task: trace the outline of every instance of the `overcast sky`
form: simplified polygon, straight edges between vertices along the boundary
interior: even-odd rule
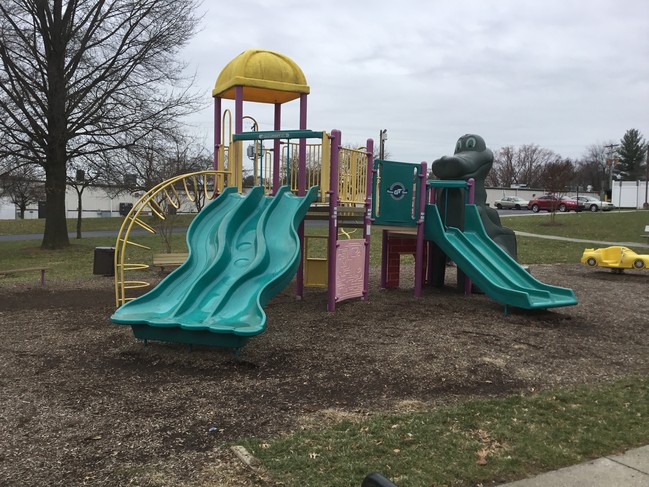
[[[196,86],[204,93],[207,108],[191,119],[195,133],[203,135],[208,146],[212,140],[211,90],[224,65],[248,48],[273,50],[292,58],[302,69],[312,92],[308,98],[308,129],[317,130],[341,129],[344,144],[364,143],[367,138],[378,139],[380,129],[388,129],[386,148],[392,159],[411,162],[430,161],[453,152],[456,139],[465,133],[479,133],[494,151],[506,145],[536,144],[570,158],[580,158],[588,145],[619,140],[630,127],[649,137],[649,0],[421,0],[375,1],[333,0],[318,2],[283,0],[239,0],[229,3],[206,0],[200,9],[204,15],[202,29],[182,53],[197,77]],[[246,103],[243,111],[259,120],[262,130],[272,130],[273,105]],[[284,105],[283,129],[298,128],[298,100]]]

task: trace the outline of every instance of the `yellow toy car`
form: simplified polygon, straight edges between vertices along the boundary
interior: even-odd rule
[[[649,255],[641,255],[626,247],[622,246],[611,246],[609,247],[596,249],[590,248],[585,249],[581,258],[581,262],[593,267],[597,266],[610,268],[621,273],[624,269],[635,269],[640,270],[649,267]]]

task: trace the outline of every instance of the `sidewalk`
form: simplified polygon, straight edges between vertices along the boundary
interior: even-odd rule
[[[595,244],[601,246],[625,246],[633,249],[634,247],[649,248],[649,244],[634,242],[610,242],[591,240],[557,236],[536,234],[519,231],[515,231],[516,236],[521,236],[545,239],[575,242],[580,242],[586,244]]]
[[[604,457],[581,464],[545,473],[535,477],[504,484],[500,487],[649,487],[649,446],[629,450],[622,455]]]

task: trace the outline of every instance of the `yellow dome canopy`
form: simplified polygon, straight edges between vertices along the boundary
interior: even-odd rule
[[[240,54],[228,63],[218,77],[211,96],[229,99],[235,99],[235,86],[243,86],[243,100],[267,103],[282,103],[296,99],[302,94],[308,94],[311,90],[306,83],[306,79],[301,69],[293,60],[286,56],[272,51],[256,49],[249,49]]]

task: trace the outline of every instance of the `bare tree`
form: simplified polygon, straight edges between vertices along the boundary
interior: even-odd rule
[[[534,144],[528,144],[520,147],[518,151],[518,157],[521,168],[520,175],[520,182],[525,182],[529,186],[533,187],[541,185],[541,178],[546,166],[555,162],[560,157],[550,149],[546,149]]]
[[[46,181],[47,215],[42,247],[54,249],[69,245],[65,215],[66,175],[69,161],[80,156],[89,156],[119,148],[150,133],[154,128],[175,125],[179,117],[196,110],[196,97],[187,91],[192,81],[183,77],[184,67],[177,53],[192,36],[198,21],[194,15],[197,0],[4,0],[0,4],[0,129],[4,135],[0,142],[0,158],[9,154],[44,167]]]
[[[67,176],[67,185],[73,188],[77,194],[77,208],[76,239],[82,239],[83,192],[89,187],[101,182],[103,178],[103,172],[84,158],[78,158],[69,162]]]
[[[42,177],[42,173],[36,166],[28,165],[26,166],[19,166],[14,170],[3,174],[0,178],[0,195],[8,198],[19,210],[19,215],[20,219],[24,219],[26,210],[29,205],[35,204],[44,199],[44,189]]]
[[[486,182],[488,185],[495,186],[509,187],[513,184],[518,182],[518,175],[520,171],[516,158],[516,149],[512,146],[507,146],[501,148],[495,155],[492,169],[487,176]]]
[[[129,144],[123,149],[103,157],[94,164],[101,164],[101,172],[105,174],[105,183],[129,192],[141,191],[146,192],[162,182],[179,175],[208,169],[212,166],[211,157],[201,145],[191,138],[177,131],[164,134],[155,132]]]
[[[547,192],[552,194],[558,198],[565,195],[571,189],[571,185],[575,175],[575,164],[569,159],[561,159],[558,157],[553,161],[545,164],[540,177],[542,184]],[[551,208],[551,220],[554,224],[556,211],[559,206],[554,204]]]
[[[600,193],[609,187],[611,165],[606,163],[610,155],[607,146],[611,146],[612,142],[590,144],[586,149],[581,159],[578,163],[578,170],[579,183],[584,186],[590,186],[596,191]]]
[[[159,184],[176,176],[211,169],[213,158],[206,151],[203,146],[180,132],[169,132],[165,134],[155,132],[135,142],[122,150],[101,159],[103,179],[115,194],[122,192],[147,192]],[[172,252],[172,237],[176,219],[176,212],[182,204],[191,204],[199,212],[206,202],[204,180],[199,178],[177,184],[175,188],[159,193],[155,198],[153,204],[156,211],[165,218],[156,222],[155,227],[161,237],[163,245],[168,252]]]
[[[512,146],[507,146],[500,149],[495,155],[492,173],[488,180],[488,184],[508,187],[514,184],[523,184],[532,187],[541,185],[541,175],[545,165],[555,160],[557,156],[553,151],[538,146],[534,144],[527,144],[516,148]]]
[[[214,184],[213,182],[206,178],[197,178],[187,185],[187,189],[192,197],[194,206],[197,212],[200,212],[207,202],[207,198],[208,194],[213,194]],[[201,155],[193,158],[194,169],[191,171],[199,171],[211,169],[213,162],[213,157],[206,155]]]

